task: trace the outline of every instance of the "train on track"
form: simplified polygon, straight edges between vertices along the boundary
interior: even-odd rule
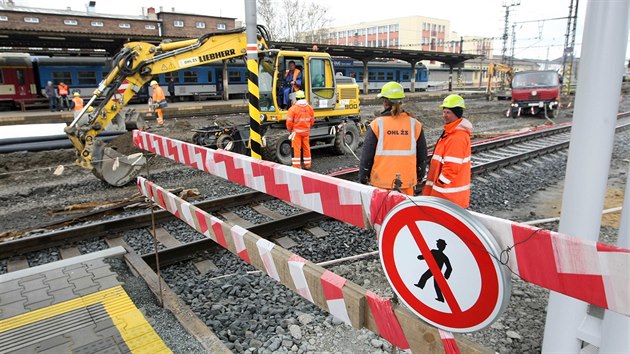
[[[16,100],[35,99],[42,96],[41,90],[45,87],[47,81],[52,81],[55,86],[60,82],[68,84],[71,92],[78,92],[84,97],[89,97],[111,68],[111,61],[104,57],[42,57],[16,53],[0,53],[0,109],[7,110],[16,108]],[[221,62],[189,68],[175,72],[157,75],[159,83],[164,87],[172,76],[175,82],[175,93],[179,100],[189,100],[210,97],[221,97],[223,93],[223,70]],[[398,81],[408,90],[411,85],[411,65],[403,62],[369,62],[368,67],[368,88],[371,92],[379,90],[387,81]],[[241,97],[247,92],[247,69],[243,61],[238,60],[229,63],[227,71],[229,97]],[[344,76],[354,77],[361,90],[363,89],[363,62],[337,57],[334,62],[336,72]],[[415,90],[427,90],[429,81],[429,71],[425,65],[418,64],[415,69]],[[144,86],[134,98],[139,101],[146,101],[149,96],[149,88]]]

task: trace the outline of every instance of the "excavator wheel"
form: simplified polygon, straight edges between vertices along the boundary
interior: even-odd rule
[[[286,165],[291,165],[292,161],[293,151],[291,143],[289,139],[289,133],[284,130],[273,131],[275,130],[269,130],[265,135],[266,145],[262,151],[263,159]]]
[[[95,176],[111,185],[121,187],[134,180],[141,170],[147,163],[145,158],[142,153],[133,154],[128,156],[120,153],[100,140],[96,139],[92,155],[92,172]]]
[[[359,144],[360,134],[359,129],[355,123],[351,122],[347,122],[345,125],[345,135],[343,129],[339,129],[336,134],[334,141],[333,152],[337,154],[342,155],[346,153],[349,153],[348,149],[354,151],[358,148]]]

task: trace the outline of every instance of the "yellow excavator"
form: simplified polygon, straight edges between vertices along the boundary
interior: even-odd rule
[[[511,96],[511,92],[510,87],[514,72],[512,67],[506,64],[496,63],[490,63],[488,67],[488,75],[487,98],[489,101],[494,99],[495,96],[498,99],[509,99]],[[499,87],[493,91],[493,77],[498,73],[504,73],[500,83]]]
[[[112,70],[99,85],[88,102],[65,131],[77,151],[77,165],[92,170],[94,175],[112,185],[121,186],[133,180],[145,165],[146,161],[142,154],[124,155],[97,139],[98,134],[113,124],[125,126],[125,115],[121,111],[141,88],[156,75],[221,60],[245,58],[247,41],[244,28],[207,34],[195,39],[157,44],[138,42],[126,43],[123,48],[112,60]],[[262,125],[263,143],[263,158],[284,164],[291,162],[291,143],[285,127],[287,108],[283,103],[284,77],[290,61],[302,70],[302,89],[315,111],[316,123],[311,132],[311,148],[329,148],[338,153],[356,149],[359,141],[359,88],[354,79],[336,76],[330,55],[322,52],[305,52],[270,49],[268,31],[262,26],[258,26],[257,38],[259,66],[259,101]],[[249,125],[237,125],[226,128],[215,126],[195,130],[193,142],[206,146],[248,153],[249,139]],[[98,98],[101,102],[93,111],[89,108],[96,104]]]

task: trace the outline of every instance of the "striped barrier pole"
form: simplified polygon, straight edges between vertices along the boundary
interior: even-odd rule
[[[262,159],[262,137],[261,121],[259,107],[258,65],[257,25],[256,0],[245,0],[246,24],[246,37],[247,43],[246,48],[248,76],[248,94],[250,125],[250,132],[249,145],[251,157],[259,160]]]
[[[407,198],[405,195],[286,166],[267,161],[259,161],[250,157],[222,150],[215,150],[153,134],[135,130],[133,139],[135,146],[264,193],[361,228],[378,230],[388,212],[396,205]],[[493,234],[503,251],[501,262],[509,266],[512,272],[531,283],[630,317],[630,274],[627,270],[630,263],[630,250],[565,235],[473,212]]]
[[[178,197],[146,179],[139,177],[137,182],[140,193],[151,199],[163,209],[168,211],[204,235],[317,306],[354,328],[366,328],[379,335],[401,349],[411,348],[413,352],[432,353],[443,351],[450,354],[462,353],[483,353],[491,351],[478,345],[463,337],[455,337],[448,332],[440,331],[424,322],[401,305],[393,305],[390,299],[384,298],[277,245],[241,227],[221,220]]]

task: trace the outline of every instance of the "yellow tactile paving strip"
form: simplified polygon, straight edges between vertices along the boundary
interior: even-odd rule
[[[0,321],[0,333],[46,319],[74,310],[96,304],[101,304],[105,309],[128,347],[132,353],[171,353],[170,349],[164,343],[134,304],[120,285],[102,291],[23,314]]]

